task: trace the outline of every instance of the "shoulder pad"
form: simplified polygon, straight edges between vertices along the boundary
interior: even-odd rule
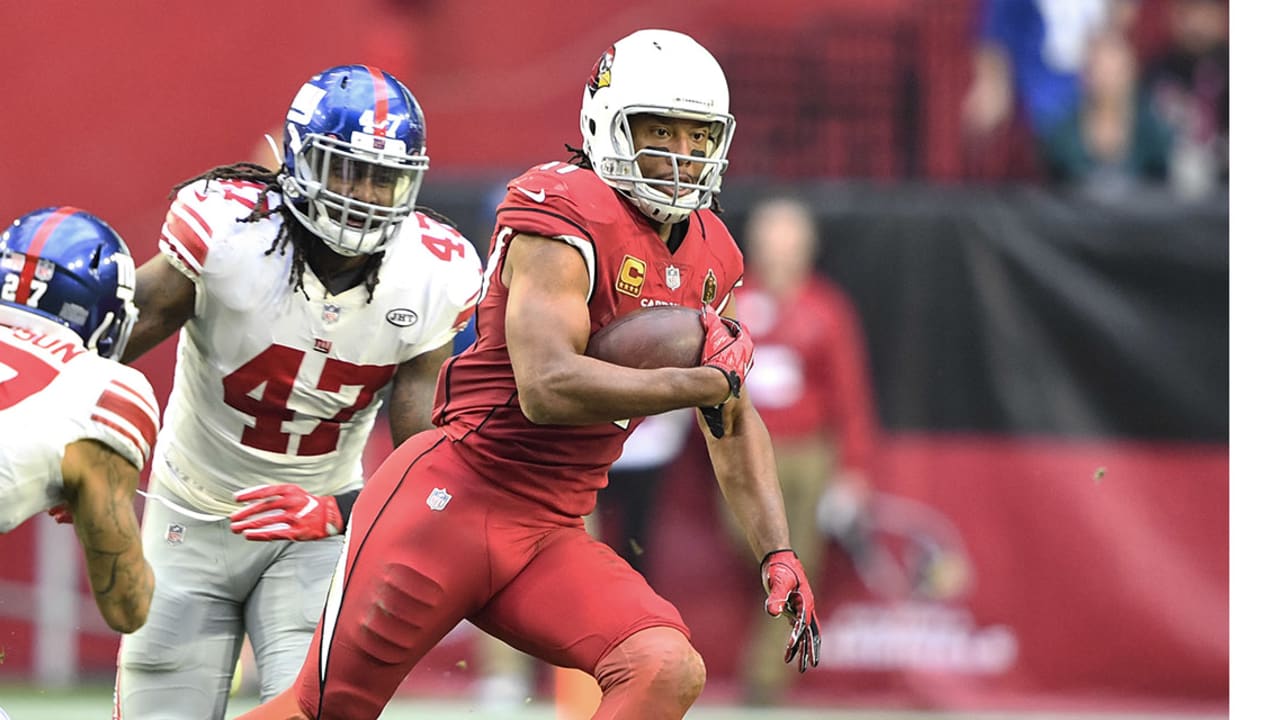
[[[161,251],[180,261],[186,274],[193,277],[203,274],[210,252],[218,252],[214,245],[223,241],[236,229],[244,226],[241,222],[263,202],[272,207],[279,203],[279,197],[273,193],[263,197],[265,186],[261,183],[238,180],[198,180],[181,188],[170,205],[159,241]]]
[[[592,170],[562,162],[549,162],[532,168],[510,182],[507,187],[507,193],[499,208],[500,212],[512,210],[530,210],[553,213],[584,229],[596,224],[613,222],[626,201],[612,188],[603,182]]]

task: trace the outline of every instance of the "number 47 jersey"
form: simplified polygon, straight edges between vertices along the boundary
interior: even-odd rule
[[[271,250],[282,221],[281,212],[254,222],[240,222],[255,205],[263,186],[241,181],[196,182],[182,189],[171,204],[159,245],[168,260],[196,284],[195,315],[180,332],[175,381],[159,438],[155,478],[193,507],[220,516],[239,508],[232,496],[237,490],[261,484],[294,483],[316,495],[332,495],[362,484],[362,453],[377,413],[399,364],[450,342],[471,315],[480,288],[481,266],[473,246],[452,228],[417,212],[403,222],[384,254],[372,294],[363,284],[331,296],[309,267],[304,266],[301,291],[290,280],[294,246]],[[267,197],[271,208],[281,199],[274,192]]]

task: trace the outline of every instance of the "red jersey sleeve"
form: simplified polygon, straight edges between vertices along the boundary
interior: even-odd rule
[[[532,168],[508,184],[507,193],[497,211],[498,224],[518,232],[549,237],[572,237],[594,242],[590,229],[606,216],[616,213],[617,203],[613,189],[600,182],[591,170],[563,162],[549,162]]]

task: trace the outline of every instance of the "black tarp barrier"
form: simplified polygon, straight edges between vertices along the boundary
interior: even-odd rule
[[[726,224],[739,235],[748,209],[760,198],[781,192],[812,204],[822,224],[822,269],[850,293],[862,314],[870,351],[881,422],[887,431],[970,431],[1015,434],[1225,442],[1228,434],[1228,216],[1226,198],[1184,205],[1165,193],[1140,193],[1104,200],[1023,186],[919,186],[830,183],[772,185],[733,180],[721,196]],[[423,199],[452,216],[484,252],[493,224],[485,203],[496,202],[495,185],[444,183],[424,189]]]

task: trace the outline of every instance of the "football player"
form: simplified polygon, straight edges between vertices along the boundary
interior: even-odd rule
[[[615,552],[586,533],[583,522],[627,436],[643,416],[697,406],[717,477],[761,561],[769,614],[793,616],[790,642],[777,655],[806,669],[818,661],[819,638],[813,598],[799,559],[791,549],[767,431],[740,385],[751,365],[753,341],[734,320],[733,290],[743,276],[743,257],[721,221],[708,210],[719,187],[733,133],[726,80],[716,60],[690,36],[663,30],[641,30],[615,43],[595,66],[582,98],[580,163],[547,162],[512,180],[499,208],[477,318],[477,342],[445,365],[434,408],[435,431],[420,434],[397,449],[374,474],[357,502],[345,553],[309,653],[293,689],[245,718],[375,718],[416,662],[462,619],[543,660],[593,674],[604,692],[597,718],[681,718],[702,690],[706,671],[679,613]],[[706,340],[699,367],[639,370],[614,365],[583,355],[591,334],[632,310],[663,303],[701,308]]]
[[[274,170],[248,164],[217,167],[177,187],[159,238],[160,253],[139,269],[139,322],[124,355],[134,359],[180,329],[175,378],[148,490],[141,534],[160,583],[148,625],[121,646],[116,693],[122,718],[222,717],[242,637],[249,636],[267,700],[293,682],[320,613],[362,476],[362,453],[380,407],[386,401],[394,443],[430,427],[430,400],[441,363],[452,353],[452,339],[472,314],[481,282],[481,266],[474,246],[440,216],[414,207],[427,166],[424,116],[416,99],[399,80],[375,67],[352,65],[326,69],[302,85],[285,116],[282,167]]]
[[[103,618],[112,629],[128,634],[146,622],[155,584],[152,570],[144,557],[133,501],[140,474],[155,444],[159,414],[152,387],[141,373],[117,362],[138,314],[133,304],[135,269],[128,247],[104,221],[82,210],[66,206],[45,208],[20,217],[0,237],[0,427],[0,532],[7,532],[44,509],[72,523],[82,545],[92,591]]]

